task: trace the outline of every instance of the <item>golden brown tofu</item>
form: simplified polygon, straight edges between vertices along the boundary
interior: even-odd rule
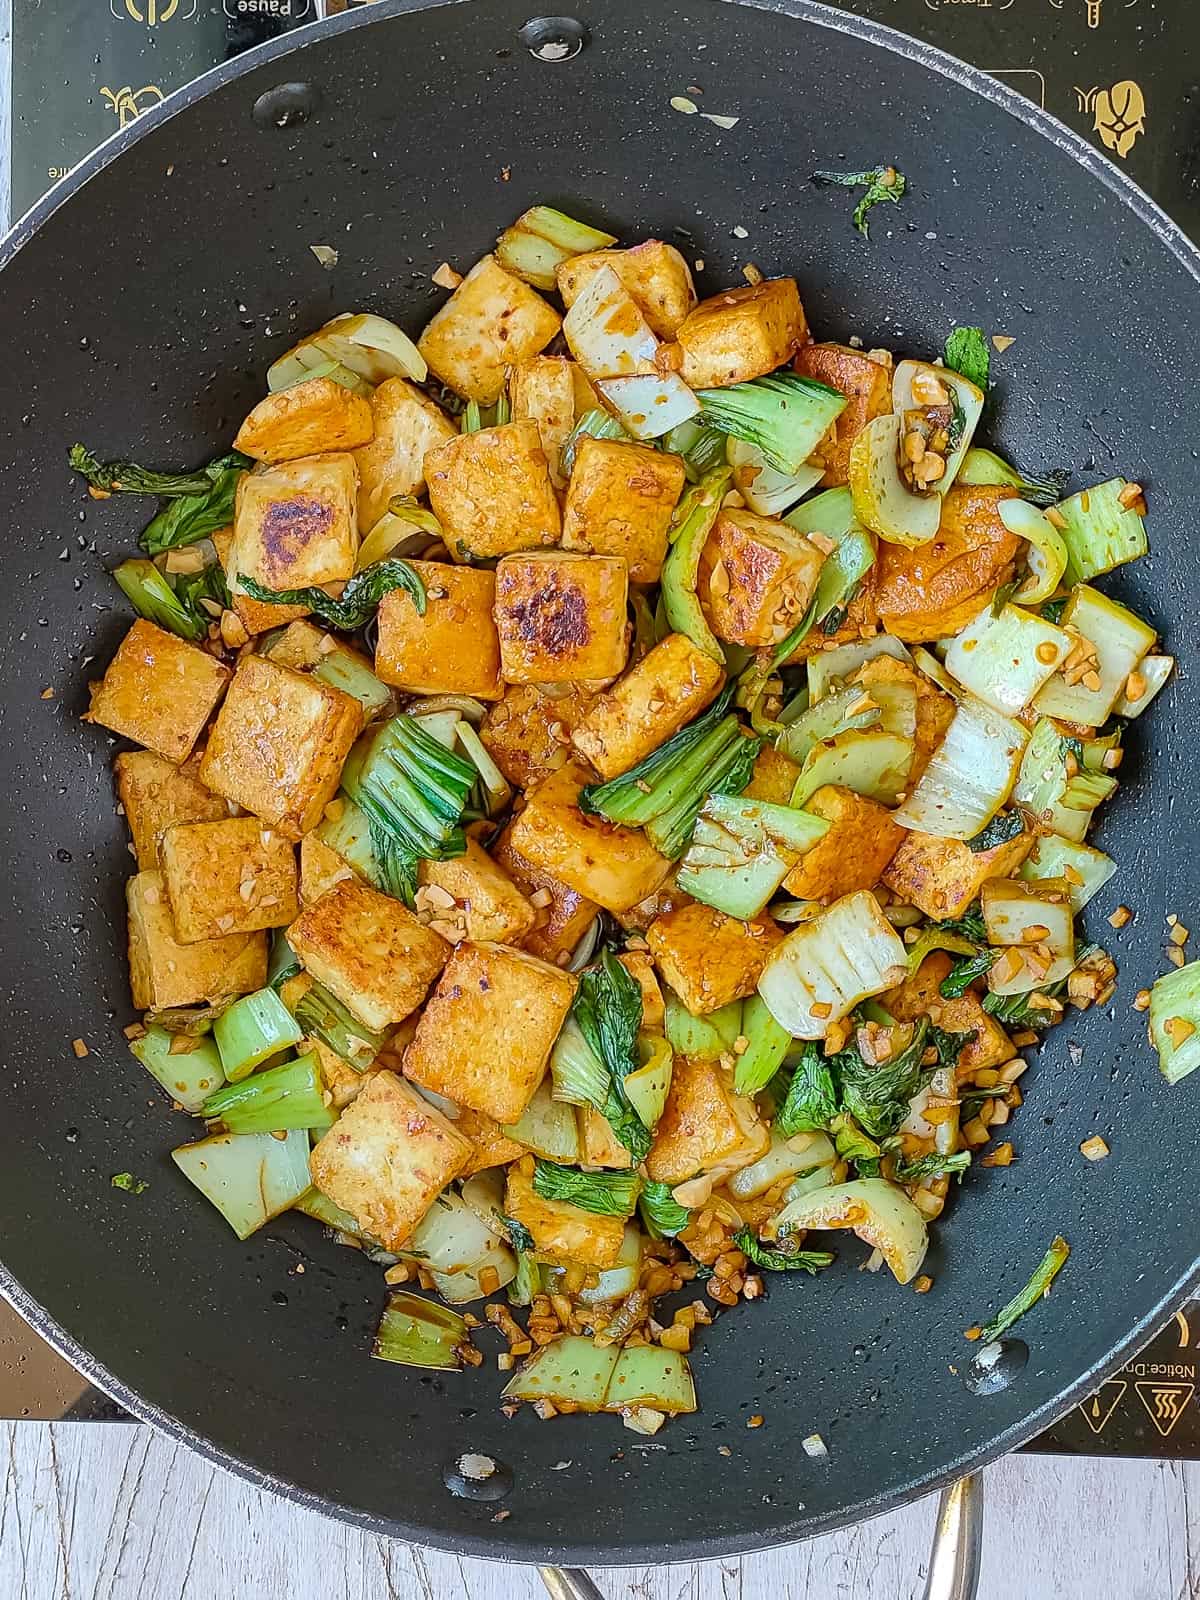
[[[253,601],[245,607],[238,577],[243,574],[269,590],[283,590],[345,582],[353,575],[358,544],[356,514],[357,474],[352,455],[344,452],[289,461],[241,475],[235,498],[234,540],[226,570],[235,610],[249,633],[258,633],[295,618],[297,608]]]
[[[548,689],[532,684],[506,685],[501,701],[489,707],[479,730],[482,742],[506,779],[521,790],[532,787],[567,762],[574,728],[595,702],[596,694],[577,685],[563,683]]]
[[[750,782],[743,792],[744,797],[787,806],[801,770],[799,764],[767,743],[756,758]]]
[[[700,557],[697,590],[704,612],[718,638],[754,648],[779,644],[802,618],[812,598],[825,557],[815,545],[777,519],[762,517],[747,511],[723,510],[718,516]]]
[[[418,694],[456,693],[491,701],[502,697],[499,643],[493,615],[496,576],[489,570],[416,560],[409,563],[424,585],[427,599],[424,614],[419,614],[411,596],[400,587],[385,594],[379,604],[375,672],[382,682]]]
[[[624,912],[654,892],[668,873],[672,864],[652,847],[644,833],[580,811],[577,801],[588,776],[577,766],[570,765],[553,774],[527,794],[527,804],[510,828],[511,843],[523,857],[607,910]]]
[[[81,720],[96,723],[141,745],[177,764],[185,762],[232,677],[229,669],[203,651],[143,619],[138,619],[126,634],[100,684],[92,686],[90,707]]]
[[[254,817],[227,818],[215,821],[176,824],[165,831],[160,844],[161,866],[179,942],[189,944],[233,934],[285,926],[298,914],[296,857],[292,841]]]
[[[628,651],[629,628],[627,618],[628,572],[621,558],[555,552],[504,557],[496,569],[495,621],[499,635],[502,677],[509,683],[546,683],[615,678],[624,668]]]
[[[878,617],[886,631],[905,641],[932,640],[958,633],[989,603],[997,587],[1009,581],[1021,543],[1000,520],[998,504],[1016,493],[1012,488],[991,486],[953,486],[944,496],[939,531],[932,541],[913,549],[880,541],[876,566],[875,601]]]
[[[955,713],[955,704],[951,697],[938,689],[930,679],[907,662],[881,655],[864,664],[853,680],[869,690],[876,683],[909,685],[916,693],[916,723],[914,737],[914,753],[909,774],[909,788],[913,787],[924,772],[934,752],[945,736]]]
[[[589,1104],[577,1107],[580,1139],[580,1161],[583,1166],[621,1170],[628,1169],[632,1164],[631,1154],[616,1136],[607,1120]]]
[[[665,1018],[665,1008],[663,996],[650,955],[642,950],[626,950],[617,959],[636,980],[641,991],[642,1001],[642,1030],[661,1031]]]
[[[314,904],[306,907],[288,930],[288,941],[305,970],[346,1006],[368,1029],[379,1033],[404,1020],[419,1006],[450,955],[450,946],[398,901],[355,879],[340,881]]]
[[[659,971],[693,1015],[703,1015],[754,992],[763,964],[782,936],[780,928],[767,916],[744,921],[695,902],[660,916],[647,930],[646,938]]]
[[[463,1107],[454,1123],[456,1130],[472,1144],[472,1154],[461,1174],[464,1178],[491,1167],[504,1166],[526,1154],[525,1147],[510,1138],[494,1120],[468,1107]]]
[[[234,440],[234,448],[258,461],[273,464],[329,452],[349,451],[366,444],[373,434],[372,407],[366,399],[326,376],[300,382],[282,392],[266,395],[247,416]]]
[[[978,996],[970,991],[956,999],[946,1000],[941,997],[940,985],[953,969],[954,959],[941,950],[927,955],[916,972],[900,986],[879,996],[881,1005],[899,1021],[907,1022],[932,1013],[939,1027],[950,1032],[971,1032],[975,1036],[964,1047],[958,1059],[958,1068],[964,1073],[1001,1065],[1013,1058],[1014,1048],[1005,1030],[983,1007]]]
[[[846,485],[849,481],[848,466],[850,450],[855,438],[876,417],[892,410],[892,370],[860,350],[834,343],[808,344],[798,352],[793,363],[795,372],[843,392],[848,402],[817,452],[826,469],[820,483],[827,487]]]
[[[881,877],[884,884],[903,900],[918,907],[927,916],[935,920],[958,919],[977,899],[986,880],[1013,876],[1033,846],[1034,836],[1027,830],[1013,839],[975,853],[964,842],[916,832],[909,832]]]
[[[605,781],[629,770],[696,717],[715,699],[724,678],[722,668],[684,635],[671,633],[659,642],[607,692],[600,695],[571,731],[572,742]]]
[[[141,871],[127,883],[129,969],[133,1004],[139,1011],[194,1005],[251,992],[265,986],[267,971],[267,941],[264,933],[236,934],[191,944],[179,943],[161,872]]]
[[[467,939],[475,943],[520,944],[537,923],[537,911],[500,865],[489,856],[476,839],[468,838],[465,854],[446,860],[423,860],[418,868],[417,917],[453,943]]]
[[[114,764],[117,795],[131,833],[138,867],[146,871],[158,867],[158,843],[165,829],[177,823],[221,820],[229,815],[228,803],[205,788],[198,778],[199,760],[194,755],[181,767],[148,750],[118,754]]]
[[[673,870],[660,886],[651,894],[626,911],[614,914],[620,925],[628,932],[645,933],[654,921],[672,911],[695,903],[690,895],[678,887]]]
[[[564,1201],[543,1198],[533,1190],[533,1159],[526,1158],[508,1167],[504,1209],[506,1214],[525,1227],[532,1236],[535,1252],[556,1262],[603,1270],[615,1264],[623,1240],[625,1220],[584,1210]]]
[[[733,1096],[728,1076],[717,1063],[676,1055],[669,1093],[645,1166],[651,1180],[675,1185],[708,1170],[732,1171],[757,1159],[769,1145],[770,1137],[750,1101]]]
[[[558,290],[568,310],[597,271],[606,266],[612,269],[654,333],[663,339],[674,339],[680,326],[696,304],[696,294],[687,262],[676,248],[659,240],[652,239],[627,249],[608,249],[580,254],[560,264],[557,270]]]
[[[361,1073],[352,1067],[316,1036],[309,1036],[298,1048],[304,1052],[316,1054],[323,1090],[330,1095],[332,1108],[340,1112],[354,1101],[376,1074],[374,1066]]]
[[[787,363],[810,336],[795,279],[780,278],[725,291],[701,301],[677,329],[676,337],[682,356],[681,377],[692,389],[728,386],[768,374]]]
[[[378,1072],[311,1152],[310,1165],[314,1183],[329,1199],[353,1215],[361,1230],[390,1250],[401,1249],[436,1196],[467,1166],[472,1148],[445,1117],[392,1072]]]
[[[858,890],[872,889],[906,837],[905,830],[893,821],[887,808],[846,788],[828,784],[817,790],[805,803],[804,810],[829,822],[828,832],[795,864],[784,881],[784,889],[798,898],[832,900]]]
[[[358,529],[364,537],[387,510],[392,496],[419,496],[425,488],[424,460],[427,453],[459,436],[453,421],[421,390],[401,377],[385,379],[373,392],[370,401],[374,435],[354,453],[360,481],[357,507]]]
[[[246,655],[240,660],[233,682],[213,728],[200,768],[201,779],[210,789],[278,827],[296,841],[320,821],[324,807],[336,791],[344,761],[363,726],[363,711],[357,700],[311,676],[303,675],[262,656]]]
[[[576,452],[563,515],[562,548],[594,554],[623,557],[628,565],[630,582],[641,584],[657,583],[667,551],[671,517],[686,479],[683,458],[641,444],[584,437]]]
[[[516,1124],[545,1074],[550,1052],[573,1001],[576,981],[570,974],[521,952],[496,944],[465,942],[454,950],[421,1018],[403,1061],[406,1077],[462,1105],[481,1111],[503,1125]]]
[[[526,859],[512,844],[512,826],[511,822],[492,846],[491,856],[535,907],[536,919],[534,926],[521,942],[524,949],[543,960],[558,965],[564,964],[599,913],[600,906]]]
[[[456,561],[480,560],[557,545],[560,534],[560,513],[536,421],[524,419],[462,435],[429,451],[424,464],[431,507],[444,529],[447,547]]]
[[[564,487],[566,479],[561,467],[561,455],[576,418],[576,363],[562,357],[535,356],[512,367],[509,376],[509,391],[512,419],[519,420],[528,418],[536,423],[552,480],[557,488]]]
[[[356,877],[355,869],[315,833],[311,831],[300,840],[300,865],[299,892],[301,905],[308,906],[318,900],[339,881]]]
[[[540,353],[558,333],[562,322],[557,312],[530,287],[504,270],[490,253],[473,266],[446,304],[431,319],[418,340],[418,348],[436,377],[457,393],[483,404],[493,404],[502,392],[506,369]]]

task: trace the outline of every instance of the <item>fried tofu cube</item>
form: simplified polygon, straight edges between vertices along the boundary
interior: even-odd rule
[[[416,904],[418,916],[453,943],[467,939],[474,943],[519,944],[537,923],[537,911],[500,865],[494,861],[475,839],[468,838],[465,854],[446,860],[424,860],[419,865]]]
[[[742,793],[745,798],[761,800],[773,804],[788,805],[801,769],[799,764],[769,744],[765,744],[756,758],[750,782]]]
[[[873,888],[905,839],[906,831],[893,821],[888,810],[876,802],[841,786],[827,785],[820,788],[805,802],[804,810],[829,821],[828,832],[795,864],[784,881],[784,888],[799,899],[831,900],[856,891]]]
[[[583,812],[578,807],[579,791],[589,779],[579,766],[567,765],[527,793],[527,804],[510,828],[511,843],[526,859],[604,908],[614,912],[626,911],[655,891],[670,871],[671,863],[653,848],[644,833]]]
[[[578,1117],[581,1163],[585,1166],[621,1170],[628,1169],[632,1164],[631,1154],[616,1136],[607,1120],[589,1104],[578,1107]]]
[[[558,544],[562,520],[536,422],[528,418],[462,435],[429,451],[424,464],[431,506],[445,532],[447,546],[456,561],[482,560]]]
[[[287,838],[255,817],[226,818],[221,820],[178,824],[165,830],[160,847],[162,871],[179,941],[187,945],[228,935],[285,926],[299,913],[295,848]]]
[[[568,959],[599,913],[599,905],[528,860],[512,843],[512,826],[511,822],[492,846],[491,856],[535,907],[536,919],[533,927],[524,937],[521,945],[533,955],[549,963],[561,965]]]
[[[693,1016],[706,1014],[753,993],[765,961],[783,935],[774,922],[764,916],[745,922],[695,901],[661,916],[647,929],[646,938],[659,971]]]
[[[489,707],[479,729],[481,741],[508,782],[523,790],[532,787],[567,762],[573,730],[595,702],[596,694],[577,684],[556,684],[552,692],[533,684],[506,685],[501,701]]]
[[[933,754],[944,738],[954,717],[955,704],[951,697],[937,688],[930,679],[907,662],[881,655],[864,664],[853,680],[869,692],[874,683],[909,685],[916,693],[916,723],[914,733],[914,753],[909,774],[909,788],[913,787],[924,772]]]
[[[808,338],[808,328],[795,279],[780,278],[725,291],[701,301],[678,328],[676,338],[682,355],[681,378],[692,389],[728,386],[768,374],[787,363]]]
[[[545,1074],[550,1052],[571,1006],[575,990],[575,978],[560,969],[500,944],[465,942],[454,950],[420,1019],[403,1061],[406,1078],[509,1126],[519,1120]]]
[[[459,436],[454,423],[435,402],[413,384],[398,376],[384,380],[374,391],[369,402],[374,431],[354,454],[360,480],[357,507],[358,530],[364,537],[387,510],[392,496],[419,496],[425,488],[424,460],[428,452]]]
[[[369,401],[328,377],[315,377],[263,398],[249,413],[234,440],[234,448],[261,462],[274,464],[328,452],[349,451],[366,444],[373,435],[372,409]]]
[[[686,478],[683,459],[645,445],[586,437],[579,442],[569,484],[562,525],[562,548],[594,554],[623,557],[628,564],[630,582],[642,584],[657,583],[667,551],[671,518]]]
[[[314,1035],[306,1038],[297,1050],[316,1055],[323,1089],[330,1095],[332,1108],[340,1112],[353,1102],[377,1073],[377,1069],[373,1067],[361,1072],[352,1067],[326,1045],[324,1041]]]
[[[177,823],[216,821],[229,816],[229,806],[222,798],[211,793],[198,779],[199,761],[195,755],[180,767],[147,749],[119,754],[113,765],[118,799],[131,832],[137,863],[141,870],[157,869],[159,841],[165,829]]]
[[[722,667],[683,634],[668,634],[618,680],[611,690],[601,694],[572,730],[572,742],[605,781],[629,770],[696,717],[716,698],[724,676]]]
[[[344,582],[353,575],[358,544],[356,515],[357,473],[352,455],[343,452],[288,461],[241,475],[237,486],[233,543],[226,569],[234,609],[249,633],[260,633],[294,618],[299,608],[256,601],[242,592],[239,581],[241,574],[274,591]]]
[[[562,324],[558,313],[527,284],[506,272],[490,253],[475,264],[444,306],[431,319],[418,340],[418,348],[436,377],[457,393],[483,404],[493,404],[502,392],[506,369],[540,353],[558,333]]]
[[[336,791],[344,761],[363,726],[363,709],[356,699],[318,680],[256,654],[242,657],[226,699],[216,720],[200,768],[201,779],[210,789],[280,828],[288,837],[297,840],[320,821],[324,807]]]
[[[849,480],[848,466],[850,451],[855,438],[876,417],[892,410],[892,368],[860,350],[834,343],[807,344],[796,354],[793,364],[795,372],[838,390],[846,396],[848,403],[836,420],[817,453],[825,468],[821,484],[827,487],[846,485]]]
[[[874,576],[874,599],[879,622],[895,637],[912,642],[934,640],[958,633],[990,603],[996,589],[1010,580],[1022,542],[1006,528],[999,515],[999,504],[1017,492],[1005,486],[953,486],[943,497],[940,523],[936,538],[913,549],[880,541]]]
[[[665,1021],[665,1004],[651,957],[644,950],[627,950],[616,958],[636,980],[641,991],[642,1003],[642,1029],[652,1031],[660,1031]]]
[[[201,1004],[254,991],[265,985],[267,972],[267,943],[265,933],[235,934],[185,945],[178,940],[162,874],[157,871],[141,871],[127,883],[129,966],[133,1006],[140,1011]]]
[[[390,1250],[401,1249],[437,1195],[463,1170],[471,1158],[471,1145],[443,1115],[392,1072],[378,1072],[311,1152],[310,1163],[313,1180],[322,1193],[353,1216],[362,1231]]]
[[[676,248],[662,241],[651,239],[628,249],[606,249],[577,255],[560,264],[556,273],[559,292],[568,310],[598,270],[606,266],[612,269],[654,333],[663,339],[674,339],[683,321],[697,304],[697,297],[688,263]]]
[[[288,941],[306,971],[333,994],[368,1029],[380,1033],[403,1021],[419,1006],[450,955],[450,946],[398,901],[355,878],[339,881],[315,903],[305,907],[288,931]]]
[[[465,1178],[488,1168],[505,1166],[526,1154],[526,1148],[509,1137],[500,1125],[491,1118],[468,1107],[463,1107],[454,1123],[456,1130],[472,1144],[472,1154],[460,1175]]]
[[[557,489],[563,487],[567,481],[561,465],[562,452],[575,421],[577,374],[581,372],[575,363],[563,357],[535,356],[512,367],[509,376],[509,393],[512,419],[519,420],[528,418],[536,423],[552,480]]]
[[[917,907],[927,916],[937,921],[961,917],[978,897],[985,881],[1013,876],[1033,846],[1035,836],[1026,830],[1012,839],[982,851],[972,852],[964,842],[910,831],[882,875],[883,883],[903,900]]]
[[[586,1211],[565,1201],[547,1199],[537,1194],[533,1187],[533,1160],[527,1157],[508,1168],[504,1208],[505,1214],[524,1226],[532,1236],[536,1252],[557,1262],[602,1270],[615,1264],[624,1238],[625,1219]]]
[[[676,1184],[706,1171],[732,1171],[757,1159],[769,1145],[770,1135],[750,1101],[733,1095],[729,1078],[717,1063],[676,1055],[668,1097],[645,1165],[651,1180]]]
[[[955,999],[948,1000],[941,997],[940,984],[951,972],[955,961],[944,952],[936,951],[926,956],[917,971],[896,988],[881,995],[880,1003],[897,1021],[908,1022],[934,1011],[939,1027],[950,1032],[975,1034],[959,1055],[958,1066],[965,1072],[998,1066],[1014,1058],[1014,1048],[1006,1031],[983,1007],[977,994],[970,991]]]
[[[187,759],[232,676],[228,668],[203,651],[143,619],[138,619],[126,634],[100,684],[92,687],[91,705],[83,720],[99,724],[179,765]]]
[[[747,511],[722,510],[700,554],[697,589],[704,612],[718,638],[755,649],[780,643],[802,618],[812,598],[825,557],[815,545],[777,519],[763,517]]]
[[[420,614],[408,592],[397,587],[384,595],[379,603],[375,671],[382,682],[418,694],[458,693],[492,701],[502,697],[499,642],[493,615],[496,576],[489,570],[417,560],[409,562],[426,589],[425,614]]]
[[[543,683],[615,678],[624,668],[628,652],[629,629],[627,620],[628,570],[621,558],[555,552],[504,557],[497,566],[494,616],[499,635],[502,677],[509,683]]]
[[[299,892],[301,905],[308,906],[318,900],[338,882],[357,877],[355,869],[313,831],[304,835],[300,842],[300,859]]]

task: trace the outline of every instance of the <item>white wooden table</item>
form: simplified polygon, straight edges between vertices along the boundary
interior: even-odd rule
[[[0,1423],[0,1597],[4,1600],[463,1600],[543,1600],[535,1570],[455,1558],[370,1536],[263,1494],[137,1424],[72,1423]],[[983,1600],[1200,1600],[1200,1465],[1014,1456],[988,1471]],[[933,1516],[932,1500],[804,1546],[724,1562],[595,1572],[605,1595],[630,1600],[919,1600]]]

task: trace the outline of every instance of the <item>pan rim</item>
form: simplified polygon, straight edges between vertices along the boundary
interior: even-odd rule
[[[336,1501],[267,1472],[230,1453],[163,1408],[143,1398],[74,1339],[0,1261],[0,1294],[62,1357],[132,1415],[259,1488],[378,1535],[403,1539],[445,1552],[498,1561],[606,1567],[669,1561],[698,1561],[778,1547],[826,1534],[902,1507],[1021,1447],[1080,1402],[1142,1347],[1200,1283],[1199,1256],[1120,1342],[1065,1390],[979,1448],[857,1504],[810,1517],[782,1520],[768,1529],[735,1536],[688,1537],[651,1544],[548,1543],[523,1536],[518,1524],[448,1535],[398,1517],[383,1517]],[[781,15],[846,35],[915,62],[993,104],[1027,125],[1072,159],[1134,214],[1200,286],[1200,250],[1160,206],[1081,135],[1000,81],[937,48],[874,21],[835,11],[813,0],[709,0]],[[469,3],[465,0],[377,0],[372,6],[304,26],[210,69],[108,139],[18,219],[0,242],[0,272],[65,203],[128,148],[211,93],[274,61],[291,60],[305,45],[403,15]]]

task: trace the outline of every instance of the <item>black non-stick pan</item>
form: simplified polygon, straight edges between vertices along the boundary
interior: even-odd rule
[[[2,247],[0,461],[5,517],[0,646],[3,650],[0,1197],[4,1292],[71,1359],[131,1410],[255,1481],[373,1529],[476,1555],[602,1563],[705,1557],[795,1539],[894,1507],[1029,1439],[1138,1347],[1197,1278],[1198,1080],[1165,1087],[1130,999],[1163,968],[1164,915],[1198,918],[1195,791],[1200,395],[1195,379],[1198,255],[1152,204],[1074,135],[993,81],[897,34],[799,0],[754,6],[707,0],[593,0],[574,22],[527,30],[528,0],[429,5],[384,0],[218,68],[113,139],[19,225]],[[1183,665],[1131,746],[1098,838],[1122,869],[1088,913],[1122,965],[1111,1010],[1074,1014],[1035,1058],[1012,1129],[1016,1164],[972,1173],[936,1230],[925,1297],[857,1269],[866,1251],[846,1236],[833,1269],[719,1318],[694,1359],[703,1408],[646,1442],[610,1419],[503,1417],[494,1366],[439,1378],[367,1359],[382,1290],[378,1269],[289,1216],[242,1245],[175,1172],[166,1152],[192,1134],[128,1055],[122,885],[132,866],[111,793],[107,736],[77,722],[94,676],[128,621],[106,569],[134,545],[141,506],[88,500],[66,468],[71,441],[166,466],[211,458],[263,390],[266,364],[301,333],[342,309],[377,309],[417,329],[442,297],[429,278],[444,259],[465,269],[521,209],[540,200],[562,205],[631,239],[658,234],[703,262],[701,293],[740,280],[743,264],[796,276],[817,335],[933,355],[956,320],[1005,335],[989,437],[1029,469],[1071,466],[1080,484],[1121,472],[1147,485],[1152,556],[1109,584],[1157,624]],[[1055,1291],[1022,1322],[994,1393],[971,1392],[966,1329],[996,1309],[1026,1278],[1056,1232],[1073,1247]],[[904,203],[874,210],[869,244],[851,226],[849,192],[813,186],[812,171],[886,162],[910,178]],[[455,1497],[445,1478],[465,1450],[501,1461],[502,1503]],[[671,108],[680,94],[739,122],[729,130]],[[1098,1131],[1112,1158],[1092,1166],[1078,1145]],[[1104,920],[1119,899],[1137,914],[1118,936]],[[138,1197],[110,1186],[122,1170],[150,1180]],[[810,1460],[800,1440],[819,1431],[829,1458]],[[337,268],[325,271],[309,246],[335,246]]]

